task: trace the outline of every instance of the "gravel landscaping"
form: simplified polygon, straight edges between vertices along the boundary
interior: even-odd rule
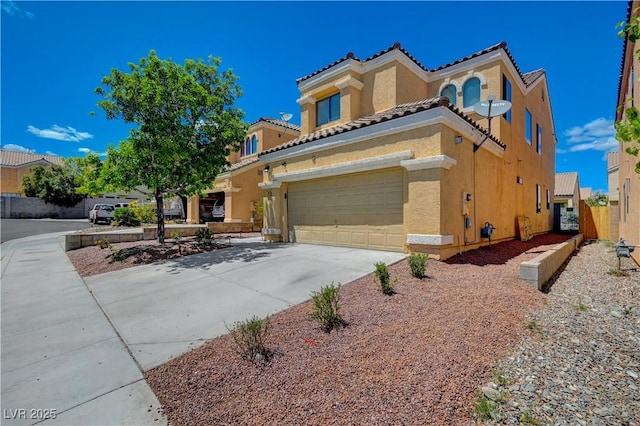
[[[609,275],[609,270],[617,268],[617,259],[613,248],[603,243],[595,243],[584,246],[549,289],[543,309],[534,312],[516,348],[496,367],[502,376],[483,389],[488,396],[503,400],[491,414],[488,424],[591,425],[640,425],[640,273],[630,259],[622,259],[622,269],[628,276]]]
[[[541,340],[528,330],[532,315],[542,314],[555,306],[551,296],[539,292],[517,277],[519,264],[536,256],[548,246],[566,240],[570,236],[549,234],[536,237],[530,242],[511,241],[468,252],[444,262],[428,260],[427,277],[422,280],[411,278],[406,260],[389,267],[396,293],[391,296],[381,294],[371,274],[344,286],[341,291],[341,312],[347,327],[326,333],[310,318],[311,302],[305,302],[271,317],[271,331],[266,345],[274,355],[266,365],[255,365],[239,357],[228,334],[146,373],[146,378],[159,399],[172,425],[263,425],[267,424],[344,425],[355,424],[454,425],[477,424],[475,404],[478,400],[482,386],[496,379],[496,371],[507,371],[506,365],[498,365],[499,360],[508,358],[524,337],[528,343]],[[560,288],[560,279],[551,290]]]

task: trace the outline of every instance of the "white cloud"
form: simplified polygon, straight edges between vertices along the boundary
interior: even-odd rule
[[[4,0],[0,2],[2,11],[12,16],[23,17],[30,19],[34,19],[35,15],[29,11],[23,10],[17,6],[15,2],[11,0]]]
[[[43,138],[66,141],[78,142],[87,139],[93,138],[93,135],[87,132],[80,132],[71,126],[63,127],[56,125],[49,129],[39,129],[31,125],[27,126],[27,131],[39,137]]]
[[[87,154],[85,153],[90,153],[92,150],[90,148],[80,147],[82,148],[78,148],[78,152],[84,153]]]
[[[47,150],[46,152],[45,150],[45,154],[50,155],[57,156],[59,155],[51,151]]]
[[[582,126],[573,127],[567,130],[563,133],[566,138],[567,145],[569,145],[567,149],[557,149],[556,153],[577,152],[589,150],[604,151],[611,151],[617,149],[619,143],[615,138],[615,134],[614,121],[600,117]]]
[[[4,144],[6,145],[2,145],[2,148],[6,150],[23,152],[27,152],[31,151],[29,149],[19,145],[13,144]]]

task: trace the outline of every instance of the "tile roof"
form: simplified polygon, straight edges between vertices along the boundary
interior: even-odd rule
[[[421,101],[402,104],[381,112],[362,117],[350,122],[321,130],[308,134],[304,135],[265,151],[262,151],[259,155],[271,153],[332,136],[345,133],[354,130],[374,125],[394,119],[423,111],[440,107],[444,107],[448,108],[480,131],[486,135],[487,131],[476,122],[451,105],[446,97],[435,97]],[[491,134],[490,139],[502,148],[507,147]]]
[[[257,156],[253,157],[252,157],[245,159],[233,164],[226,169],[226,172],[231,172],[251,164],[258,162],[259,160]]]
[[[537,70],[526,73],[523,76],[523,80],[526,86],[530,85],[537,80],[542,76],[545,74],[545,70],[541,68]]]
[[[554,195],[562,197],[566,196],[571,197],[574,195],[574,191],[576,186],[578,182],[578,172],[567,172],[565,173],[556,173],[555,178],[555,186]]]
[[[0,152],[0,163],[2,166],[17,167],[37,162],[43,160],[51,164],[62,165],[64,164],[64,158],[59,156],[17,151],[1,149]]]
[[[274,118],[262,117],[257,120],[249,124],[251,126],[255,125],[261,122],[265,122],[273,124],[281,127],[286,128],[300,132],[300,126],[290,123],[286,121]]]
[[[628,41],[626,36],[623,41],[622,50],[622,56],[621,61],[619,78],[616,105],[616,113],[617,119],[621,119],[622,111],[618,108],[620,103],[622,104],[621,93],[623,82],[624,73],[624,69],[627,46]],[[625,23],[629,23],[631,19],[633,12],[633,0],[628,0],[626,20]]]
[[[353,59],[359,62],[361,62],[352,52],[348,52],[346,56],[339,59],[328,65],[312,73],[300,78],[296,79],[296,83],[299,83],[312,77],[336,65],[349,59]]]
[[[545,72],[541,69],[528,73],[526,79],[516,63],[511,53],[507,47],[507,43],[503,41],[496,44],[446,64],[430,70],[420,62],[397,42],[390,47],[379,52],[361,61],[354,54],[350,52],[344,57],[312,73],[297,79],[295,83],[299,83],[319,74],[328,69],[348,59],[353,59],[361,63],[367,62],[385,54],[393,50],[398,50],[404,54],[419,67],[427,72],[436,72],[486,54],[500,49],[504,50],[511,61],[521,79],[527,86],[534,82],[537,78]]]

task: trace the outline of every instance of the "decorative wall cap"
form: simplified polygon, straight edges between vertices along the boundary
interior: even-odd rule
[[[454,240],[453,235],[439,235],[417,234],[407,234],[407,244],[424,245],[435,245],[440,246],[453,244]]]
[[[275,228],[263,228],[262,230],[262,234],[265,235],[280,235],[281,233],[281,229]]]
[[[410,171],[427,169],[438,168],[450,169],[452,166],[458,164],[456,160],[446,155],[439,155],[435,156],[401,161],[400,165]]]
[[[360,90],[365,86],[363,85],[365,84],[351,76],[347,76],[339,80],[335,83],[335,86],[340,89],[342,89],[350,86]]]
[[[265,190],[270,189],[276,189],[281,187],[282,183],[282,181],[273,181],[271,182],[264,182],[258,183],[258,186],[263,189]]]

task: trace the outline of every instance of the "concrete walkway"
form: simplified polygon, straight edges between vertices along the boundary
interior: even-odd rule
[[[2,425],[41,423],[45,415],[54,413],[55,418],[41,424],[85,425],[166,425],[166,420],[157,412],[160,404],[144,379],[140,369],[64,253],[62,234],[49,234],[10,241],[2,244],[1,352]]]
[[[261,317],[310,299],[310,292],[330,283],[346,283],[372,272],[375,262],[393,263],[403,258],[405,254],[347,248],[294,244],[269,244],[256,240],[237,243],[231,248],[189,257],[159,265],[147,265],[81,279],[65,255],[62,234],[50,234],[10,241],[2,244],[2,424],[129,425],[151,425],[166,424],[164,417],[158,413],[159,403],[143,378],[143,372],[225,333],[225,325],[257,315]],[[40,422],[47,410],[55,410],[56,419]]]

